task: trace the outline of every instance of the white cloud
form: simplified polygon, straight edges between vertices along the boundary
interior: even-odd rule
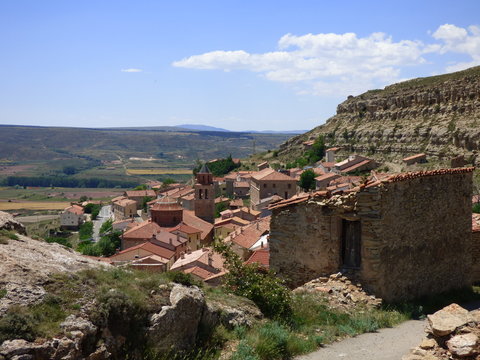
[[[125,69],[121,69],[121,72],[134,73],[138,73],[143,71],[142,69],[134,68],[129,68]]]
[[[470,26],[468,30],[454,25],[446,24],[439,27],[431,36],[438,42],[429,44],[416,40],[405,40],[395,41],[389,36],[383,33],[374,33],[364,37],[359,37],[354,33],[335,34],[331,33],[298,35],[286,34],[279,39],[276,51],[257,54],[247,52],[243,50],[229,51],[218,50],[188,57],[173,63],[175,67],[199,69],[215,69],[227,71],[246,70],[258,73],[266,79],[277,82],[294,83],[296,88],[301,85],[299,92],[322,95],[337,95],[356,94],[373,87],[383,86],[401,79],[401,71],[403,67],[420,65],[427,62],[425,56],[431,53],[442,54],[452,52],[468,55],[473,60],[452,65],[446,69],[457,69],[475,65],[480,61],[480,27]]]

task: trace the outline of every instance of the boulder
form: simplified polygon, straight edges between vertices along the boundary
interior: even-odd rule
[[[170,294],[170,299],[171,305],[167,306],[163,306],[160,312],[153,315],[150,320],[150,326],[148,330],[150,339],[158,351],[167,351],[171,350],[175,351],[188,350],[193,348],[201,319],[205,306],[205,300],[203,292],[196,286],[189,287],[179,284],[175,284]]]
[[[227,328],[232,329],[239,326],[250,327],[254,324],[255,321],[263,318],[263,315],[256,305],[252,302],[248,302],[243,301],[242,304],[238,304],[234,307],[223,304],[217,301],[208,301],[203,313],[201,322],[204,327],[212,329],[217,325],[221,324]]]
[[[454,356],[463,357],[474,355],[478,352],[478,346],[479,340],[478,336],[472,333],[468,333],[466,334],[453,336],[451,339],[446,342],[447,346],[450,351]]]
[[[462,326],[469,322],[471,318],[468,312],[469,311],[454,303],[428,316],[428,321],[433,335],[438,336],[445,336],[450,334],[456,330],[457,328]]]
[[[0,230],[11,230],[24,235],[26,234],[25,226],[13,218],[13,216],[5,212],[0,211]]]

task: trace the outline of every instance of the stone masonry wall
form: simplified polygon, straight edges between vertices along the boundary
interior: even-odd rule
[[[274,211],[270,226],[270,267],[280,274],[292,286],[298,286],[321,275],[338,271],[340,256],[340,243],[334,239],[339,230],[339,225],[332,216],[330,210],[313,202],[287,207]]]
[[[377,233],[376,246],[370,250],[376,273],[375,294],[387,300],[400,300],[438,293],[470,284],[472,267],[471,222],[472,173],[462,173],[422,177],[385,184],[381,189],[382,206],[381,227]]]
[[[475,231],[473,232],[472,233],[472,262],[473,260],[472,281],[475,283],[480,283],[480,260],[479,262],[480,256],[480,231]]]

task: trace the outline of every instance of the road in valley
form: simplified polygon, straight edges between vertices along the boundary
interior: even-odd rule
[[[93,220],[93,235],[92,237],[94,242],[96,242],[100,239],[100,235],[99,232],[102,225],[105,222],[111,218],[113,218],[112,208],[111,205],[107,205],[102,207],[98,215],[96,220]]]

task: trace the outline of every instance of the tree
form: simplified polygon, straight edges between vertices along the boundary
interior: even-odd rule
[[[133,190],[147,190],[147,185],[145,184],[140,185],[136,186]]]
[[[303,172],[300,177],[299,186],[305,191],[307,191],[315,189],[315,179],[316,175],[313,169],[308,169]]]
[[[66,166],[64,167],[63,168],[63,173],[65,173],[67,175],[74,175],[77,171],[75,167],[71,166]]]

